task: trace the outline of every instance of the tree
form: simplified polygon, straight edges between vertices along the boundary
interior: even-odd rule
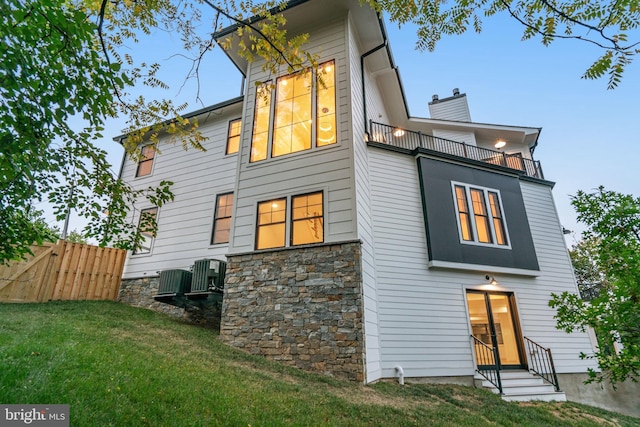
[[[413,23],[417,25],[417,47],[421,50],[434,50],[438,41],[445,35],[463,34],[471,27],[477,32],[482,32],[483,18],[505,13],[523,25],[523,40],[539,37],[544,46],[558,39],[568,39],[588,43],[599,48],[602,53],[585,72],[582,78],[595,79],[608,75],[608,89],[615,88],[621,80],[624,70],[639,52],[640,40],[630,40],[630,36],[638,37],[637,29],[640,25],[640,0],[568,0],[564,1],[552,0],[454,0],[450,2],[431,0],[414,0],[410,1],[390,0],[367,0],[369,4],[379,10],[388,12],[392,20],[398,24]]]
[[[140,243],[142,236],[130,214],[140,204],[159,206],[172,200],[171,182],[163,182],[157,187],[136,191],[115,176],[106,160],[106,153],[95,146],[107,119],[119,115],[128,117],[124,147],[134,160],[140,157],[140,142],[145,141],[157,146],[159,134],[164,134],[187,148],[203,149],[197,121],[181,117],[188,104],[177,105],[161,97],[146,98],[135,93],[139,86],[162,90],[169,87],[158,78],[159,63],[138,61],[130,55],[130,46],[156,28],[176,35],[183,41],[183,56],[192,60],[184,79],[199,79],[202,58],[216,46],[213,33],[223,27],[236,23],[238,33],[246,36],[236,48],[247,59],[264,58],[264,69],[274,74],[314,69],[318,58],[303,49],[308,34],[289,36],[284,26],[286,20],[279,12],[286,2],[282,0],[263,1],[163,0],[113,1],[107,0],[6,0],[0,3],[0,111],[0,238],[0,262],[22,257],[34,241],[44,238],[23,222],[32,203],[45,199],[53,204],[56,218],[61,220],[70,209],[92,222],[83,231],[84,236],[97,239],[100,244],[132,249]],[[449,3],[433,0],[361,0],[387,13],[398,24],[413,22],[419,25],[417,47],[432,50],[442,35],[463,33],[471,24],[477,32],[482,28],[481,14],[491,16],[501,12],[508,13],[525,26],[524,39],[540,35],[545,45],[557,38],[573,38],[599,45],[604,53],[585,74],[586,79],[609,75],[609,87],[616,87],[623,71],[638,51],[627,33],[638,28],[640,0],[602,1],[570,0],[562,4],[554,0],[454,0]],[[85,124],[78,130],[69,124],[72,117],[81,117]],[[221,40],[222,48],[230,48],[230,40]],[[266,19],[248,21],[252,15]]]
[[[578,214],[578,220],[587,225],[588,229],[583,235],[583,245],[579,248],[581,254],[576,265],[577,278],[601,280],[602,288],[598,296],[586,302],[577,295],[566,292],[560,295],[553,295],[549,305],[557,309],[558,328],[568,332],[593,328],[600,344],[593,355],[580,354],[582,358],[596,358],[602,372],[589,371],[589,381],[601,382],[607,380],[614,384],[627,380],[636,381],[640,378],[640,199],[601,188],[591,193],[579,191],[571,200]]]

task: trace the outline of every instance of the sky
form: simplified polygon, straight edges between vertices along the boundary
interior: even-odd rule
[[[569,198],[579,190],[592,191],[601,185],[610,190],[640,197],[640,60],[628,67],[620,84],[615,90],[607,90],[607,79],[587,80],[579,78],[601,53],[592,45],[577,41],[557,40],[546,48],[537,38],[521,42],[522,26],[507,16],[486,18],[481,35],[472,32],[459,36],[445,36],[431,53],[415,50],[416,33],[414,28],[386,22],[392,54],[399,69],[411,117],[429,117],[428,104],[433,94],[438,94],[441,99],[452,95],[452,88],[458,88],[467,95],[472,121],[478,122],[543,128],[533,157],[541,162],[545,178],[556,183],[553,192],[561,224],[574,233],[565,237],[569,246],[577,241],[585,227],[578,223]],[[177,37],[157,31],[132,50],[135,59],[159,61],[163,68],[161,76],[172,88],[161,96],[190,103],[190,111],[241,95],[241,75],[219,48],[212,50],[201,67],[200,88],[200,102],[195,99],[197,89],[193,79],[182,85],[191,63],[179,55],[180,49]],[[123,133],[124,119],[109,121],[103,139],[97,144],[107,151],[114,170],[119,171],[123,150],[112,138]],[[82,222],[72,217],[70,229],[82,227]]]

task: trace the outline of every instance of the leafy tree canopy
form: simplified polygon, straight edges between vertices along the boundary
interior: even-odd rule
[[[614,384],[627,380],[637,381],[640,377],[640,198],[605,190],[602,186],[597,191],[589,193],[579,191],[571,200],[578,214],[578,219],[589,227],[583,235],[583,240],[574,250],[573,258],[578,280],[599,281],[600,294],[587,303],[577,295],[566,292],[560,295],[554,295],[549,304],[557,309],[558,328],[568,331],[583,330],[592,327],[598,338],[598,348],[593,355],[584,355],[580,357],[597,359],[601,372],[590,371],[590,381],[601,382],[607,380]]]
[[[170,99],[137,97],[134,90],[141,86],[162,90],[169,87],[158,78],[159,63],[139,61],[131,55],[131,46],[157,29],[175,34],[183,42],[183,56],[193,61],[185,79],[199,79],[202,57],[216,45],[212,33],[228,25],[238,24],[238,32],[245,36],[239,46],[240,54],[249,60],[263,57],[265,69],[274,73],[314,68],[318,59],[304,50],[307,35],[287,35],[283,16],[277,13],[286,2],[279,0],[256,2],[249,0],[135,0],[5,0],[0,3],[0,213],[0,262],[23,257],[31,243],[41,241],[44,237],[25,223],[31,204],[44,200],[51,202],[57,219],[62,220],[70,209],[91,221],[82,234],[105,245],[131,249],[139,245],[142,237],[130,213],[150,204],[159,206],[172,200],[171,182],[162,182],[156,187],[135,190],[115,177],[106,160],[106,153],[95,146],[108,119],[115,116],[127,117],[127,139],[122,143],[133,160],[140,156],[139,144],[145,140],[157,145],[159,135],[164,134],[188,148],[203,149],[197,120],[181,117],[188,105],[174,105]],[[504,12],[523,22],[525,38],[540,36],[545,45],[557,38],[574,38],[601,46],[603,54],[585,74],[588,79],[609,75],[609,86],[614,87],[620,80],[624,69],[638,52],[629,34],[638,27],[638,0],[612,1],[573,0],[561,3],[553,0],[455,0],[448,3],[434,0],[360,0],[388,13],[391,19],[400,24],[411,22],[418,24],[417,47],[432,50],[443,35],[461,33],[472,27],[478,32],[482,27],[482,17]],[[83,118],[84,126],[72,128],[70,118]],[[260,16],[267,19],[246,21],[250,16]],[[230,47],[229,41],[221,40],[222,47]]]

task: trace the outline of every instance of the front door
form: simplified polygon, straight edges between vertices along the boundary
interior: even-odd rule
[[[467,295],[467,300],[472,330],[472,334],[484,343],[497,349],[501,369],[524,369],[526,365],[522,356],[522,342],[520,330],[517,320],[514,296],[509,293],[474,291],[468,290]]]

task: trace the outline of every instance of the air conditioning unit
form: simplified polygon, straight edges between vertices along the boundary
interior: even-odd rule
[[[191,293],[195,293],[220,291],[224,288],[224,280],[226,268],[226,262],[214,259],[203,259],[195,261],[193,269],[193,276],[191,284]]]
[[[185,270],[165,270],[160,272],[158,295],[170,295],[179,296],[189,292],[190,290],[192,279],[192,273]]]

